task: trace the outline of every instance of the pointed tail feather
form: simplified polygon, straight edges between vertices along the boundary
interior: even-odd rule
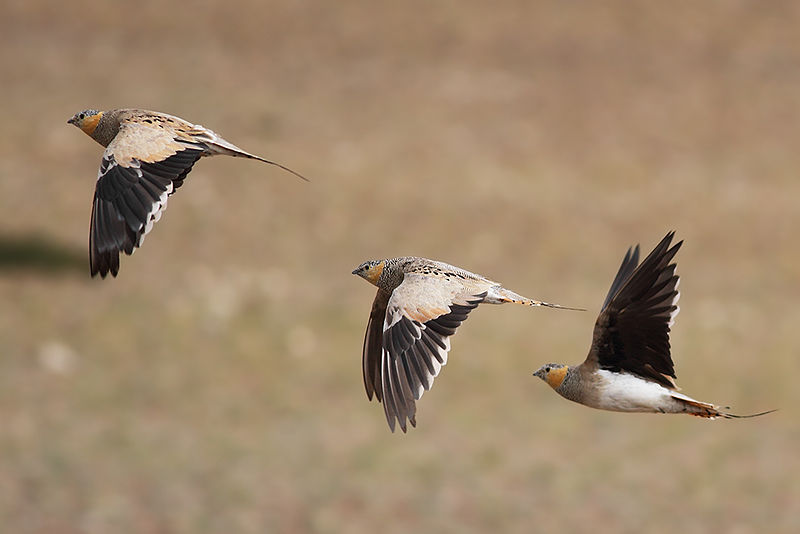
[[[562,305],[540,301],[528,299],[524,304],[531,306],[540,306],[552,308],[556,309],[560,309],[576,311],[587,311],[586,309],[582,308],[564,306]]]
[[[570,307],[527,298],[522,296],[502,287],[498,287],[488,295],[485,302],[490,303],[512,303],[536,307],[538,306],[576,311],[587,311],[582,308]]]
[[[777,411],[777,409],[770,410],[758,413],[745,415],[741,415],[725,412],[722,408],[709,403],[706,403],[689,398],[682,395],[678,396],[673,395],[673,397],[684,402],[687,408],[686,412],[690,415],[699,417],[712,419],[716,418],[735,419],[750,418],[765,415]]]
[[[215,139],[206,145],[209,146],[217,153],[237,157],[241,157],[258,160],[268,164],[276,166],[298,177],[307,182],[311,181],[301,174],[288,167],[274,161],[268,160],[262,157],[249,153],[217,136]]]
[[[245,153],[247,157],[261,161],[278,167],[298,177],[307,182],[310,182],[310,180],[301,174],[295,171],[288,167],[276,162],[257,156],[250,154]]]
[[[733,414],[731,413],[721,412],[721,417],[726,418],[734,418],[739,419],[756,417],[779,411],[776,409],[766,411],[762,412],[753,414],[741,415]]]

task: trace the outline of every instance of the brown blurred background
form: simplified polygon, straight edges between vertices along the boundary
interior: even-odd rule
[[[0,16],[0,199],[0,520],[3,532],[27,533],[580,532],[799,532],[800,512],[799,338],[800,114],[800,4],[793,2],[368,2],[123,2],[10,0]],[[578,363],[586,355],[596,314],[627,246],[639,242],[647,251],[671,228],[686,242],[678,257],[683,306],[672,339],[679,381],[687,394],[745,413],[780,407],[779,413],[742,422],[606,413],[567,403],[530,374],[547,361]],[[366,402],[359,371],[362,335],[375,289],[349,274],[363,260],[408,254],[438,258],[486,275],[527,296],[590,309],[585,313],[489,306],[477,310],[453,341],[450,364],[419,404],[417,430],[390,435],[380,405]],[[140,251],[123,259],[119,279],[89,279],[86,249],[90,204],[102,149],[65,120],[83,108],[137,107],[165,111],[212,128],[245,149],[279,161],[312,178],[311,184],[256,162],[219,158],[199,162]]]

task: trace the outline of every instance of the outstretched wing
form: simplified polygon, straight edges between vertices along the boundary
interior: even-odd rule
[[[679,310],[677,305],[679,277],[675,274],[676,264],[671,262],[681,245],[682,241],[669,248],[675,232],[669,232],[637,268],[638,248],[628,251],[613,282],[603,308],[596,321],[591,349],[583,365],[618,372],[628,372],[674,389],[674,368],[670,353],[669,333],[675,317]]]
[[[203,147],[176,140],[168,130],[128,122],[122,124],[120,131],[104,152],[97,180],[91,217],[89,242],[91,276],[99,274],[104,278],[109,272],[115,277],[119,271],[119,253],[132,254],[135,247],[141,246],[145,236],[159,219],[167,204],[167,199],[182,183],[194,164],[204,153]]]
[[[639,247],[638,243],[635,247],[629,248],[612,283],[601,310],[605,310],[612,298],[614,297],[631,275],[637,266],[639,259]]]
[[[459,281],[409,273],[388,298],[380,290],[376,297],[366,335],[363,356],[365,386],[369,398],[374,393],[378,401],[382,402],[389,427],[393,432],[397,421],[404,433],[407,429],[407,421],[415,426],[416,401],[431,387],[442,366],[446,364],[450,343],[450,338],[472,310],[486,297],[486,292],[470,294]],[[385,308],[381,341],[378,345],[379,313]]]

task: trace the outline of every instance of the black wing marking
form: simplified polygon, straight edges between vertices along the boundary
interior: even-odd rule
[[[202,150],[184,149],[160,162],[142,162],[135,159],[126,166],[118,164],[112,154],[106,153],[102,160],[94,198],[90,228],[90,269],[92,277],[99,273],[103,279],[109,272],[114,276],[118,275],[120,251],[129,255],[142,244],[144,237],[159,218],[167,203],[167,197],[180,187],[194,164],[202,155]]]
[[[486,296],[486,292],[465,298],[465,304],[450,304],[448,313],[422,323],[403,315],[393,324],[383,332],[383,338],[380,369],[380,395],[378,394],[379,388],[375,387],[376,397],[383,402],[385,415],[392,432],[397,421],[404,432],[408,431],[406,421],[415,427],[416,400],[419,400],[425,391],[431,388],[434,380],[447,360],[450,343],[449,339],[469,314]]]
[[[615,296],[622,286],[628,279],[635,269],[639,260],[639,246],[638,244],[633,248],[629,248],[623,260],[611,286],[601,309],[603,311],[614,296]]]
[[[387,306],[391,293],[378,289],[370,314],[365,335],[362,353],[362,366],[364,383],[368,399],[372,401],[373,393],[380,403],[382,399],[381,378],[380,374],[383,333],[383,327]]]
[[[605,304],[595,324],[592,346],[585,364],[616,372],[629,372],[674,389],[675,372],[670,353],[669,333],[673,320],[679,309],[676,304],[679,297],[678,287],[679,277],[675,274],[676,264],[670,263],[682,244],[682,240],[670,248],[674,232],[669,232],[638,267],[634,269],[637,252],[628,252],[613,283]]]

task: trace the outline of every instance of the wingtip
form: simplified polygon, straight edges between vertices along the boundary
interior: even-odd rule
[[[386,420],[391,432],[395,434],[396,426],[396,418],[392,416],[391,417],[387,411],[386,412],[385,402],[384,405],[384,410],[386,418]]]
[[[406,418],[403,418],[400,422],[400,430],[401,428],[403,434],[407,434],[408,430],[408,423],[410,423],[411,427],[415,428],[416,426],[416,421],[414,416],[412,416],[406,420]]]
[[[675,236],[676,232],[675,230],[669,230],[666,235],[662,239],[660,244],[664,244],[665,248],[670,246],[671,243]],[[675,248],[679,248],[683,244],[683,240],[676,242],[673,246]]]
[[[387,420],[391,433],[395,434],[397,426],[396,421],[393,417],[391,420]],[[405,429],[401,424],[401,429],[405,434]]]
[[[416,421],[415,416],[411,416],[407,418],[397,415],[390,417],[387,414],[387,422],[391,432],[395,434],[398,426],[404,435],[408,432],[408,423],[410,423],[411,427],[416,428]]]
[[[99,275],[100,279],[104,279],[110,274],[112,278],[116,278],[118,274],[119,270],[119,263],[113,263],[110,265],[106,265],[104,264],[98,265],[90,260],[90,277],[93,278],[97,277]]]

